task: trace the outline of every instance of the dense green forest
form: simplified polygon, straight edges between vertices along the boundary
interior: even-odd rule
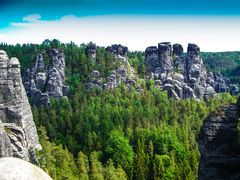
[[[239,80],[240,70],[240,52],[223,52],[211,53],[203,52],[201,53],[203,60],[203,61],[206,66],[208,70],[222,73],[224,76],[230,78],[231,82],[235,83],[240,84],[240,78]]]
[[[95,180],[108,179],[175,179],[197,179],[199,156],[197,141],[199,131],[204,120],[210,112],[214,112],[219,105],[235,102],[237,98],[225,93],[211,100],[198,102],[192,99],[178,101],[173,99],[169,99],[166,93],[155,87],[151,81],[146,81],[142,84],[144,91],[140,93],[133,88],[129,89],[124,84],[111,91],[104,91],[99,89],[87,90],[84,83],[88,81],[89,73],[96,69],[106,76],[116,65],[111,54],[107,53],[104,47],[98,47],[97,52],[98,59],[96,65],[89,60],[85,52],[86,45],[77,46],[73,43],[63,44],[57,40],[45,40],[41,45],[11,45],[1,44],[0,48],[6,51],[11,56],[17,56],[20,60],[22,70],[33,65],[37,51],[48,50],[51,46],[65,51],[67,81],[71,91],[69,99],[51,99],[51,108],[32,106],[34,119],[38,129],[43,151],[38,152],[41,166],[53,179],[91,179]],[[145,73],[144,56],[143,52],[130,52],[128,56],[131,64],[138,73],[140,79]],[[209,69],[213,66],[210,62],[211,54],[207,59]],[[229,64],[230,69],[236,67]],[[224,67],[219,67],[220,72]]]

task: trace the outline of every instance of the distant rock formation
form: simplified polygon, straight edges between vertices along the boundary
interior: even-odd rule
[[[0,161],[0,169],[2,169],[2,170],[0,174],[0,179],[3,180],[51,180],[50,176],[46,174],[43,170],[32,164],[17,158],[13,158],[7,157],[9,158],[1,158]]]
[[[65,57],[63,51],[55,49],[50,49],[47,54],[49,54],[48,55],[52,61],[52,65],[45,65],[43,57],[43,53],[38,53],[36,57],[36,59],[35,66],[31,69],[27,68],[23,75],[24,86],[27,92],[27,94],[32,100],[34,105],[39,106],[43,105],[45,106],[49,106],[50,102],[49,98],[52,97],[56,98],[60,98],[67,97],[69,91],[69,87],[65,84],[65,78],[66,80],[65,71],[66,68],[65,63]]]
[[[119,65],[116,69],[112,70],[109,76],[105,79],[102,77],[100,72],[96,70],[92,71],[90,75],[90,80],[87,85],[87,88],[90,89],[97,88],[106,90],[110,90],[115,88],[122,83],[126,84],[129,88],[136,85],[135,79],[136,77],[134,69],[130,66],[127,56],[127,54],[128,48],[124,46],[120,45],[113,45],[107,47],[106,50],[108,52],[114,56],[115,60],[113,58],[113,61],[117,61]],[[141,92],[141,88],[136,88]]]
[[[199,100],[202,98],[208,99],[215,96],[216,93],[225,92],[229,92],[235,96],[239,91],[237,86],[230,84],[229,79],[225,78],[219,73],[215,73],[207,72],[200,55],[200,48],[195,44],[188,44],[187,54],[185,56],[183,52],[183,47],[179,44],[174,44],[173,46],[168,42],[158,43],[158,47],[152,46],[146,48],[145,53],[145,60],[148,70],[146,78],[155,80],[155,84],[168,92],[169,97],[172,97],[176,99],[195,98],[193,99]]]
[[[29,161],[38,161],[34,153],[36,149],[40,151],[41,147],[38,141],[38,137],[36,128],[33,119],[31,110],[25,90],[22,82],[20,70],[20,66],[19,62],[17,58],[9,58],[5,51],[0,50],[0,157],[7,157],[12,156],[20,158]]]
[[[240,179],[240,136],[238,127],[239,121],[239,102],[238,105],[234,104],[219,107],[215,113],[209,115],[204,122],[199,135],[198,141],[198,145],[201,156],[199,167],[199,174],[198,176],[199,180],[215,179],[220,180],[236,180]],[[237,101],[240,102],[240,99]]]
[[[94,61],[96,63],[97,49],[96,45],[92,43],[89,43],[86,48],[86,52],[87,56],[88,57]]]
[[[106,50],[107,51],[110,53],[115,55],[115,57],[121,60],[125,61],[127,57],[128,48],[126,46],[122,46],[121,44],[116,45],[118,44],[113,44],[115,45],[109,46],[107,47]]]

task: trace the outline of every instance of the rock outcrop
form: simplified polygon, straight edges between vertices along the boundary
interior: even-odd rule
[[[239,105],[231,104],[232,105],[223,106],[219,107],[216,113],[210,114],[204,122],[199,134],[198,145],[201,156],[199,167],[199,180],[217,179],[218,180],[236,180],[240,179],[240,145],[238,128],[239,118]]]
[[[106,50],[107,51],[110,53],[114,54],[116,57],[117,58],[121,60],[125,61],[127,57],[128,48],[126,46],[122,46],[121,44],[116,45],[118,44],[113,44],[115,45],[109,46],[107,47]]]
[[[208,99],[215,96],[216,93],[229,92],[235,95],[239,92],[237,86],[230,84],[229,79],[225,78],[219,73],[215,73],[207,72],[206,68],[201,58],[200,52],[200,48],[195,44],[188,44],[187,53],[185,56],[183,52],[183,47],[179,44],[174,44],[173,46],[168,42],[158,43],[158,47],[153,46],[146,48],[145,53],[145,62],[147,66],[148,71],[146,77],[148,79],[153,79],[157,85],[168,92],[169,97],[172,97],[176,99],[195,98],[193,99],[199,100],[202,98]]]
[[[2,170],[0,174],[0,179],[3,180],[49,180],[53,179],[51,178],[41,169],[34,165],[30,163],[17,158],[13,158],[7,157],[9,158],[1,158],[0,161],[0,169],[2,169]]]
[[[87,56],[88,57],[94,61],[92,62],[95,62],[96,63],[97,49],[96,45],[92,43],[89,43],[86,48],[86,52]]]
[[[17,58],[13,58],[9,59],[7,53],[0,50],[0,157],[6,157],[11,156],[18,157],[25,160],[31,160],[35,161],[37,157],[33,157],[29,154],[34,154],[35,149],[40,151],[41,147],[38,141],[38,137],[35,125],[33,119],[31,110],[25,90],[22,82],[20,70],[20,66],[19,62]]]
[[[63,51],[55,49],[50,49],[47,53],[52,62],[52,65],[46,65],[44,62],[43,53],[38,52],[36,59],[35,66],[31,69],[26,69],[23,76],[24,85],[27,92],[27,95],[31,98],[33,103],[37,106],[42,106],[40,105],[49,106],[50,101],[49,97],[60,98],[67,97],[69,91],[69,87],[65,84],[65,78],[66,80],[65,71],[66,68],[65,63],[65,57]]]
[[[106,77],[102,77],[101,73],[99,71],[95,70],[91,72],[88,84],[87,83],[87,88],[90,89],[96,88],[100,89],[109,90],[113,89],[117,87],[122,83],[126,84],[129,88],[136,85],[135,80],[136,77],[134,69],[131,66],[128,60],[127,55],[128,48],[124,46],[120,45],[113,45],[106,48],[106,51],[113,55],[113,62],[117,64],[118,64],[117,68],[111,71],[109,76],[105,78]],[[139,91],[141,91],[141,88],[138,88]]]

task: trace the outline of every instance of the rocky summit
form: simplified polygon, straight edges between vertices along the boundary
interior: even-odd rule
[[[0,157],[7,157],[11,156],[20,158],[29,161],[29,160],[33,161],[37,164],[37,159],[35,155],[35,150],[40,150],[41,147],[38,141],[38,137],[36,128],[34,123],[30,105],[22,82],[20,70],[20,66],[19,62],[17,58],[9,58],[5,51],[0,50]]]
[[[116,45],[118,44],[113,44],[115,45],[109,46],[105,49],[110,53],[114,54],[116,57],[120,59],[125,60],[127,56],[128,48],[126,46],[122,46],[121,44]]]
[[[217,73],[207,72],[205,65],[203,63],[200,53],[200,48],[195,44],[188,43],[187,54],[183,54],[183,47],[179,44],[175,44],[172,46],[170,42],[163,42],[158,44],[158,46],[151,46],[145,49],[145,60],[148,71],[147,74],[147,79],[153,79],[156,85],[167,91],[169,96],[178,99],[193,98],[199,100],[202,98],[208,99],[215,96],[216,93],[230,92],[231,94],[236,95],[238,92],[238,88],[234,85],[231,84],[229,79],[223,77],[221,74]]]
[[[65,63],[65,57],[64,52],[56,49],[50,49],[47,53],[48,57],[51,59],[52,63],[51,65],[46,65],[44,61],[44,58],[43,53],[39,52],[36,57],[35,66],[31,69],[26,69],[23,75],[24,86],[26,90],[28,95],[32,100],[34,105],[39,106],[43,105],[47,107],[50,103],[50,97],[59,98],[67,97],[69,91],[69,87],[65,84],[65,78],[66,80],[65,71],[66,68]]]
[[[135,71],[131,66],[128,60],[127,55],[128,48],[124,46],[120,45],[113,45],[107,47],[106,50],[108,52],[113,56],[113,60],[116,65],[117,63],[117,68],[112,70],[106,80],[104,78],[99,71],[95,70],[90,73],[90,79],[88,83],[87,84],[87,88],[90,89],[95,88],[107,90],[113,89],[115,88],[122,83],[127,85],[130,88],[136,85],[136,76]],[[89,48],[93,47],[91,44],[88,48],[87,46],[87,52]]]
[[[215,113],[209,115],[205,121],[200,131],[198,142],[198,145],[201,156],[199,167],[199,179],[202,180],[214,179],[221,180],[236,180],[240,179],[240,153],[239,130],[238,128],[239,124],[239,103],[233,104],[219,107]]]

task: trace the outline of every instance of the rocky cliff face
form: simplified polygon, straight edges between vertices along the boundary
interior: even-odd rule
[[[145,53],[145,60],[148,70],[146,78],[155,80],[155,84],[163,89],[167,91],[169,96],[178,99],[193,98],[197,100],[203,98],[207,99],[213,97],[216,93],[223,92],[229,92],[235,95],[238,93],[238,88],[235,86],[230,84],[230,81],[218,73],[207,72],[200,55],[200,48],[195,44],[188,44],[187,54],[185,56],[183,53],[183,47],[179,44],[174,44],[173,46],[168,42],[158,43],[158,47],[153,46],[146,48]]]
[[[42,149],[38,141],[38,137],[35,125],[33,119],[31,110],[25,90],[22,81],[20,71],[20,66],[19,62],[17,58],[13,58],[9,59],[7,53],[0,50],[0,157],[5,157],[12,156],[20,158],[26,160],[37,160],[33,152],[37,149]]]
[[[52,65],[45,65],[43,55],[43,53],[38,53],[36,57],[36,60],[35,65],[32,69],[28,69],[24,72],[23,79],[25,88],[29,97],[31,97],[33,102],[36,106],[40,106],[43,105],[48,106],[50,102],[49,98],[52,97],[56,98],[60,98],[67,97],[69,89],[69,88],[65,83],[66,76],[65,75],[65,68],[66,70],[65,61],[65,57],[63,52],[59,50],[55,49],[50,49],[47,54],[52,61]]]
[[[231,104],[231,105],[219,107],[216,113],[209,115],[205,121],[201,129],[199,136],[198,144],[201,157],[199,167],[199,179],[202,180],[210,179],[225,180],[235,180],[240,179],[240,149],[239,134],[237,129],[239,118],[239,105]]]

